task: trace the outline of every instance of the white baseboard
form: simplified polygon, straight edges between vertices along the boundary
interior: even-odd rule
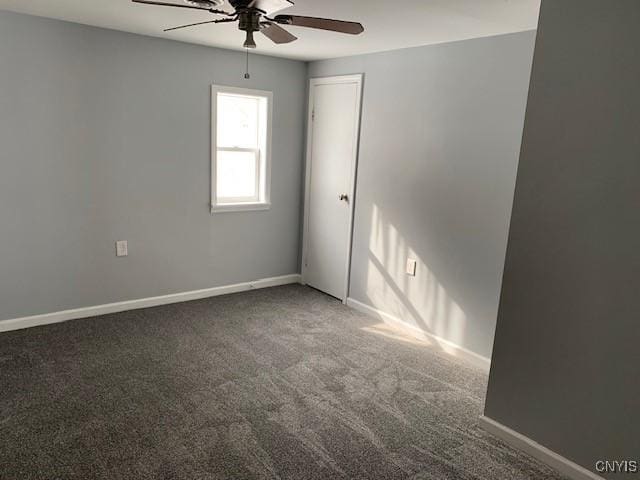
[[[488,432],[499,438],[509,445],[525,453],[547,465],[573,480],[604,480],[602,477],[569,460],[539,444],[527,437],[485,416],[480,416],[480,426]]]
[[[255,289],[259,289],[296,283],[300,283],[302,277],[298,274],[292,274],[278,277],[263,279],[255,281],[200,290],[179,293],[94,306],[56,312],[0,321],[0,332],[4,332],[62,322],[70,320],[90,317],[169,304],[194,300],[241,292]]]
[[[361,312],[374,317],[385,323],[395,325],[406,331],[411,335],[418,338],[436,343],[444,352],[470,362],[488,372],[490,367],[490,359],[462,347],[452,342],[432,334],[426,332],[414,325],[408,323],[399,318],[394,316],[351,298],[347,298],[346,304],[351,307]]]

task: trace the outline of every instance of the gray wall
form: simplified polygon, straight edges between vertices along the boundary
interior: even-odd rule
[[[363,72],[365,76],[351,284],[351,297],[402,319],[486,357],[491,352],[529,80],[535,32],[516,34],[311,63],[311,77]],[[418,260],[417,276],[413,279],[404,274],[407,256]]]
[[[298,272],[299,228],[307,67],[305,63],[254,55],[252,59],[253,79],[245,82],[243,54],[9,13],[0,11],[0,319],[218,286]],[[213,82],[274,91],[272,211],[210,215],[210,86]],[[116,259],[114,241],[129,240],[130,257]]]
[[[640,92],[637,87],[640,80],[640,3],[636,0],[543,0],[513,213],[485,415],[593,471],[596,460],[638,460],[640,449],[640,383],[637,378],[640,364],[640,294]]]

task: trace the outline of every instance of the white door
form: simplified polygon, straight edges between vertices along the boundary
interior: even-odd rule
[[[302,273],[306,284],[344,301],[347,297],[355,184],[355,176],[358,146],[361,94],[361,75],[354,76],[313,79],[310,86],[310,124],[308,140],[304,240]]]

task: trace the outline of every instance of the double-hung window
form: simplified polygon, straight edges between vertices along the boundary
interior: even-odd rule
[[[269,200],[272,92],[260,91],[213,85],[212,90],[212,211],[227,211],[260,210],[269,208]]]

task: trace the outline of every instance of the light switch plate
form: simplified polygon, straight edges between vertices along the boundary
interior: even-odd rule
[[[128,242],[125,240],[121,241],[117,241],[116,244],[116,256],[119,257],[124,257],[128,256]]]
[[[416,276],[417,263],[416,260],[412,259],[408,259],[406,265],[406,271],[407,275],[412,276]]]

